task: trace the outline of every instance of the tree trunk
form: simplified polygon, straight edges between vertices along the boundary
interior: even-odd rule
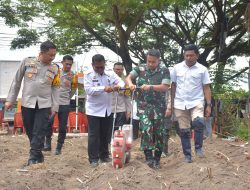
[[[132,69],[132,61],[128,51],[128,49],[123,49],[125,50],[122,50],[119,54],[121,58],[125,68],[127,76],[129,74]]]
[[[214,83],[214,90],[219,93],[220,93],[222,85],[224,84],[223,71],[224,73],[225,65],[227,63],[223,62],[218,62],[217,69],[215,76]]]

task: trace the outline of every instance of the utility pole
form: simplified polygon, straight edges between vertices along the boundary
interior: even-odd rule
[[[250,59],[248,60],[249,66],[248,79],[248,90],[250,93]]]

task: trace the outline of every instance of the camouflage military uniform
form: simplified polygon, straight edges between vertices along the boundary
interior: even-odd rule
[[[157,149],[162,150],[163,139],[164,127],[164,118],[166,108],[165,99],[165,92],[158,92],[151,90],[147,91],[138,91],[136,96],[138,107],[138,114],[141,123],[140,128],[142,135],[141,148],[144,150],[148,149],[152,150],[153,149]],[[159,64],[155,71],[149,70],[146,65],[140,66],[135,68],[130,74],[136,77],[136,82],[139,87],[145,84],[151,85],[170,84],[170,74],[168,69],[163,65]]]

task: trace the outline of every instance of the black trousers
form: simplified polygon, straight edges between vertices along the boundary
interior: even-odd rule
[[[99,117],[88,115],[87,114],[88,122],[88,150],[89,162],[96,162],[100,159],[108,158],[109,156],[109,152],[108,147],[110,135],[110,129],[112,125],[112,119],[111,115],[109,116],[103,117]]]
[[[67,127],[68,116],[69,114],[70,105],[59,105],[58,117],[59,123],[59,131],[58,138],[57,142],[61,144],[63,144],[66,137]],[[51,138],[53,132],[52,127],[54,122],[54,118],[51,118],[50,122],[49,120],[48,130],[46,134],[46,138]]]
[[[30,160],[37,160],[43,158],[42,149],[44,145],[44,138],[48,129],[48,122],[51,109],[52,108],[45,108],[39,109],[37,104],[35,108],[31,108],[21,107],[23,120],[24,126],[30,142]]]
[[[119,129],[120,125],[122,127],[125,123],[126,125],[126,112],[118,112],[117,114],[116,112],[116,117],[115,122],[114,131]],[[111,142],[112,134],[113,122],[114,118],[112,117],[114,117],[114,113],[111,113],[112,125],[112,127],[110,127],[109,138],[109,143]]]
[[[139,134],[140,120],[133,119],[132,121],[133,129],[133,138],[134,140],[138,138]]]

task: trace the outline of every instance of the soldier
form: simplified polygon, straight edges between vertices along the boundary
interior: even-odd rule
[[[172,111],[174,108],[174,112],[178,121],[180,129],[180,134],[183,152],[185,157],[185,162],[190,163],[192,162],[191,155],[191,144],[190,140],[191,132],[191,124],[194,129],[195,152],[198,157],[204,157],[202,148],[203,142],[203,129],[205,128],[204,117],[204,96],[207,103],[207,106],[205,112],[205,117],[209,117],[211,112],[211,91],[209,86],[211,82],[209,76],[207,68],[197,62],[199,55],[198,47],[193,44],[189,44],[184,49],[184,61],[175,65],[171,73],[172,84],[171,87]]]
[[[122,126],[127,123],[127,122],[131,116],[131,111],[132,107],[130,95],[130,90],[124,90],[126,91],[122,91],[115,93],[113,93],[112,104],[112,118],[116,107],[116,113],[115,126],[115,130],[116,130],[120,127],[118,126]],[[123,80],[125,80],[124,76],[123,75],[124,67],[122,63],[118,62],[116,64],[115,62],[113,69],[116,74]],[[112,135],[112,127],[111,130],[110,135]],[[117,98],[117,106],[116,103],[116,96]]]
[[[73,60],[72,56],[68,55],[67,55],[63,57],[62,63],[63,67],[60,71],[60,79],[61,83],[59,90],[59,109],[58,113],[59,125],[59,131],[56,149],[55,151],[55,155],[57,155],[61,154],[61,150],[66,136],[67,124],[68,116],[70,108],[70,100],[75,93],[76,87],[76,82],[77,81],[73,80],[76,76],[71,70],[71,68],[73,64]],[[48,134],[46,135],[44,147],[43,151],[51,151],[51,145],[52,127],[54,119],[54,117],[50,119],[49,126]]]
[[[170,83],[170,74],[168,69],[164,65],[160,64],[160,51],[152,49],[147,52],[147,64],[136,67],[132,70],[126,79],[126,81],[129,86],[131,90],[135,90],[136,86],[131,82],[136,79],[136,84],[140,87],[142,92],[138,97],[138,113],[140,120],[140,126],[142,133],[142,137],[141,145],[144,151],[145,156],[147,165],[154,168],[158,169],[160,166],[160,160],[162,152],[163,141],[164,127],[164,117],[166,108],[165,101],[165,94],[169,87]],[[152,150],[154,150],[154,158]]]
[[[92,57],[92,64],[93,70],[89,71],[84,77],[84,87],[87,95],[86,104],[86,112],[89,126],[88,131],[88,149],[89,161],[92,167],[97,167],[99,159],[103,162],[107,162],[111,161],[109,157],[109,153],[108,146],[110,138],[110,129],[112,125],[111,108],[112,110],[112,96],[111,92],[118,91],[119,88],[124,86],[124,82],[113,72],[108,73],[105,69],[105,60],[104,56],[100,54],[97,54]]]
[[[30,142],[30,156],[28,160],[28,165],[42,163],[44,159],[42,152],[43,145],[44,141],[44,137],[48,126],[48,121],[52,110],[52,116],[57,112],[59,107],[57,98],[58,96],[58,92],[57,90],[60,82],[58,79],[58,67],[50,63],[55,59],[56,51],[56,47],[53,43],[49,41],[44,41],[40,46],[40,52],[38,57],[34,58],[27,58],[22,61],[20,66],[11,85],[10,89],[5,105],[6,109],[10,109],[15,101],[19,92],[23,78],[24,78],[24,81],[22,93],[22,101],[21,99],[22,106],[21,108],[24,125],[27,134]]]

